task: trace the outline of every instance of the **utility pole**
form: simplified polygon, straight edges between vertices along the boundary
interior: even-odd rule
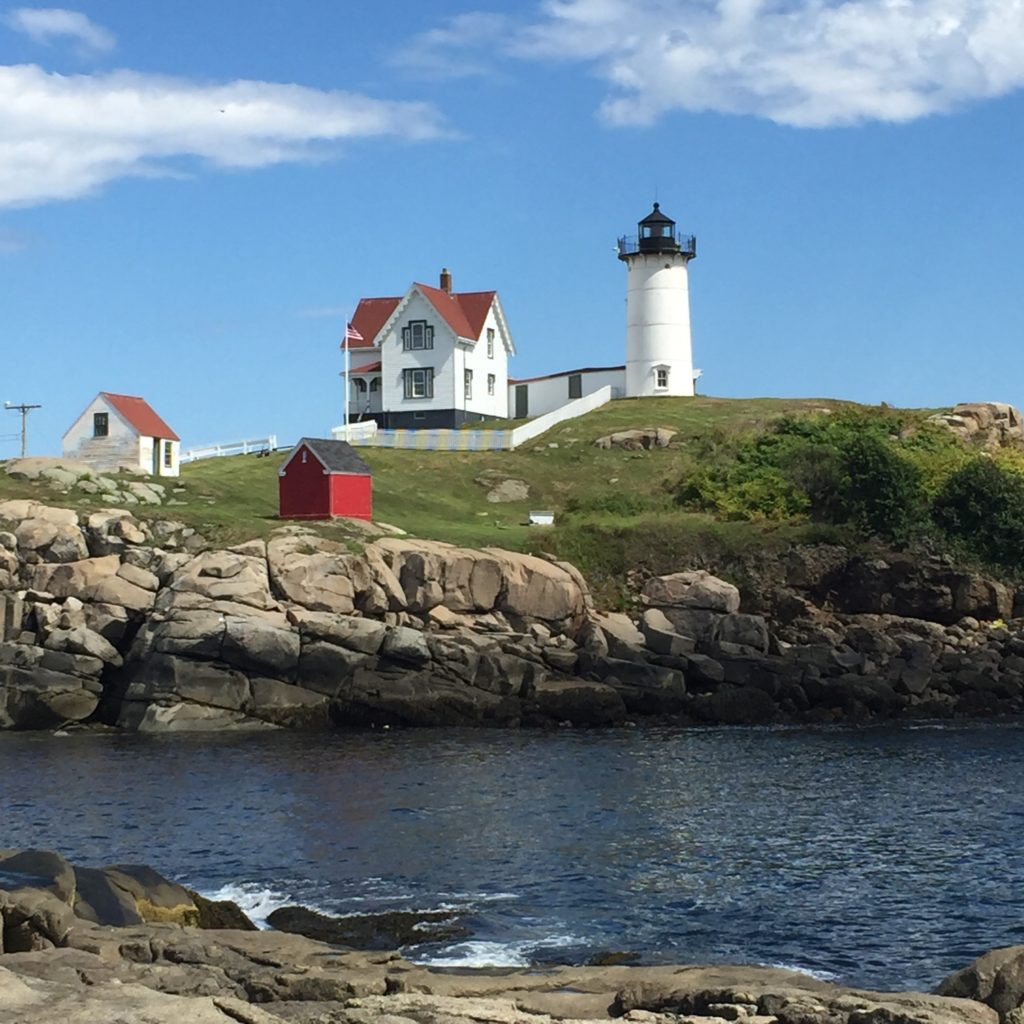
[[[26,455],[26,422],[29,411],[41,408],[41,404],[30,404],[5,402],[4,407],[6,410],[17,411],[21,413],[21,456],[23,459]]]

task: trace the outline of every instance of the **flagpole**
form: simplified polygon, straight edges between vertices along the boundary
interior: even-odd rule
[[[345,352],[344,387],[344,437],[346,441],[350,441],[349,428],[350,363],[350,341],[346,327]]]

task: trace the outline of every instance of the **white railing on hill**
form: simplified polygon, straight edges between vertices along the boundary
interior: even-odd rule
[[[613,389],[609,384],[589,394],[574,400],[513,430],[509,448],[514,449],[544,433],[559,423],[588,413],[608,403],[613,397]]]
[[[374,443],[372,439],[376,436],[379,428],[375,420],[365,420],[364,421],[350,422],[346,425],[332,428],[332,437],[336,440],[346,440],[353,444],[369,445]]]
[[[353,445],[429,451],[483,451],[512,450],[544,433],[559,423],[585,414],[602,406],[616,397],[616,389],[606,386],[513,429],[473,428],[398,429],[380,430],[372,420],[333,428],[332,436],[336,440],[347,440]]]
[[[203,459],[276,450],[278,446],[276,434],[264,438],[239,441],[202,447],[192,448],[182,452],[179,460],[182,464]]]

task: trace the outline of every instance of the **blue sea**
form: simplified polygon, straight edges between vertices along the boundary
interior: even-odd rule
[[[578,963],[607,950],[636,953],[643,962],[729,962],[783,965],[862,987],[928,989],[990,947],[1024,942],[1024,724],[970,723],[867,728],[687,729],[650,728],[558,732],[439,730],[212,737],[0,734],[0,846],[53,848],[79,864],[144,863],[210,896],[234,898],[259,920],[276,907],[296,902],[338,915],[389,909],[457,909],[473,934],[466,940],[407,949],[410,958],[439,965]]]

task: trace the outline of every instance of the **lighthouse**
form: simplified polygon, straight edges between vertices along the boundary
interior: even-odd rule
[[[696,237],[677,234],[675,222],[662,213],[656,201],[651,213],[639,222],[637,237],[623,237],[618,240],[618,256],[627,266],[627,349],[624,391],[627,397],[693,396],[695,379],[692,357],[687,264],[696,256]]]

